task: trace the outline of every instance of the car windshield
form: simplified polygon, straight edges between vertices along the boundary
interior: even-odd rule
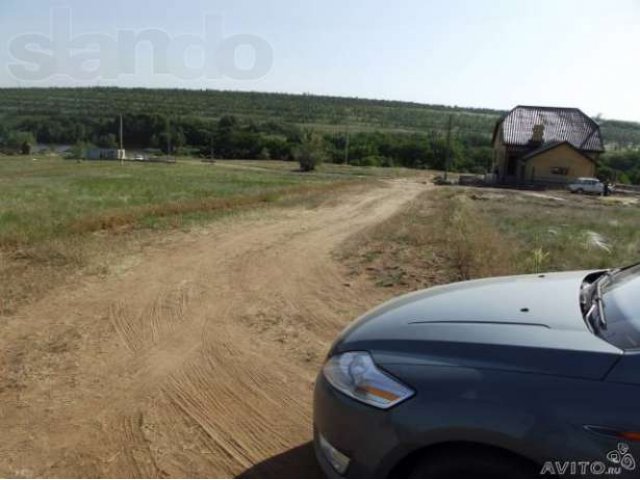
[[[622,349],[640,349],[640,264],[614,273],[609,278],[605,277],[602,284],[603,303],[606,325],[599,333],[605,340]]]

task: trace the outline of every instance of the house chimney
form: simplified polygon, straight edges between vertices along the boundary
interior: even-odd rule
[[[532,130],[532,136],[530,142],[532,143],[539,144],[543,143],[544,139],[544,132],[545,128],[544,124],[535,124]]]

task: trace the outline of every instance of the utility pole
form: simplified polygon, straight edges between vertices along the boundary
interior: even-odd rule
[[[347,125],[346,131],[345,146],[344,159],[344,163],[347,164],[349,163],[349,152],[350,140],[349,129]]]
[[[448,179],[448,172],[450,167],[451,153],[451,144],[452,128],[453,116],[454,115],[450,114],[448,120],[446,142],[446,153],[445,164],[444,177],[445,183]]]
[[[169,160],[171,157],[171,132],[170,119],[168,119],[167,122],[167,159]]]
[[[311,123],[311,94],[309,93],[304,93],[305,100],[306,112],[305,117],[303,121],[304,124]]]
[[[124,152],[123,139],[123,117],[121,113],[119,116],[119,148],[121,153],[119,153],[121,162],[121,165],[124,165],[124,157],[123,150]]]

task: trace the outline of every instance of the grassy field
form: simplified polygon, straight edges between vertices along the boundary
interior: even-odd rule
[[[322,182],[319,178],[288,175],[276,171],[268,172],[239,171],[231,169],[220,169],[215,166],[191,163],[172,165],[127,163],[122,166],[114,162],[89,162],[79,163],[57,159],[41,159],[26,160],[22,158],[0,160],[0,246],[20,246],[85,230],[94,230],[130,223],[154,226],[169,214],[173,214],[177,205],[192,206],[192,213],[206,209],[205,200],[234,198],[250,195],[270,194],[294,186],[311,186]]]
[[[68,275],[81,269],[99,273],[108,269],[116,254],[135,236],[151,235],[159,229],[185,228],[237,211],[277,204],[306,202],[315,196],[325,197],[336,189],[373,179],[404,174],[401,169],[375,169],[333,165],[321,166],[317,172],[306,174],[298,172],[293,162],[218,162],[212,165],[181,157],[176,164],[154,164],[106,162],[77,162],[54,157],[0,157],[0,276],[7,281],[0,282],[0,314],[12,311],[20,304],[42,293]]]
[[[451,188],[442,187],[425,193],[400,213],[383,223],[352,238],[342,254],[353,275],[368,275],[381,287],[393,288],[402,292],[454,281],[492,276],[565,270],[607,268],[626,265],[640,261],[640,211],[636,199],[608,198],[575,196],[564,192],[537,193],[487,189]]]
[[[301,193],[333,185],[339,182],[348,182],[373,177],[401,175],[401,169],[372,169],[334,165],[321,166],[318,172],[304,175],[296,170],[296,164],[287,162],[220,162],[212,165],[182,158],[177,164],[154,164],[103,162],[76,162],[57,158],[35,157],[0,157],[0,247],[23,246],[76,233],[135,226],[154,227],[176,224],[177,218],[181,221],[203,217],[212,212],[233,207],[272,202],[284,194]]]
[[[532,272],[547,270],[593,269],[621,266],[640,261],[640,232],[637,227],[640,222],[640,211],[635,199],[610,198],[577,196],[564,193],[538,196],[534,194],[524,195],[511,192],[502,195],[498,192],[485,195],[466,194],[477,213],[499,229],[500,235],[518,246],[514,260],[517,271]]]

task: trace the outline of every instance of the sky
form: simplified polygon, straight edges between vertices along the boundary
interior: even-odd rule
[[[0,0],[0,87],[83,86],[159,87],[303,93],[411,101],[422,103],[505,109],[521,104],[579,107],[590,115],[640,122],[640,0],[612,0],[607,2],[590,0],[448,0],[444,1],[410,0],[146,0]]]

